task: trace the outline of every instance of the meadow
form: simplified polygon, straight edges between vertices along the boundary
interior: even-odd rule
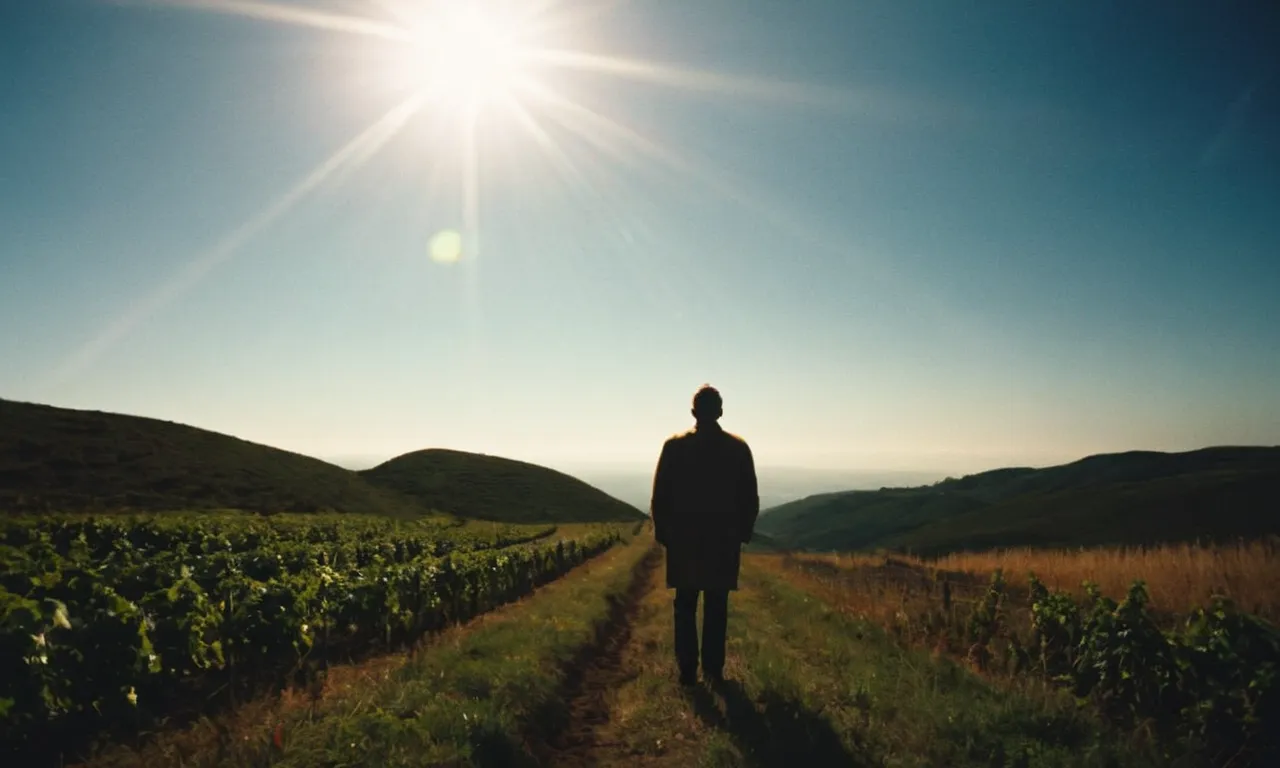
[[[17,519],[7,525],[4,643],[24,645],[23,671],[7,669],[6,747],[19,764],[130,768],[149,765],[752,766],[1230,766],[1271,765],[1279,754],[1276,674],[1280,637],[1265,616],[1274,616],[1273,542],[1221,546],[974,553],[929,560],[890,555],[750,554],[743,559],[742,588],[731,597],[727,682],[677,685],[661,552],[646,524],[521,525],[332,515],[202,515]],[[1146,573],[1151,594],[1131,578]]]
[[[1277,755],[1276,725],[1280,724],[1280,635],[1274,624],[1280,605],[1280,568],[1275,539],[1214,546],[1177,545],[1059,550],[1014,549],[949,555],[930,560],[885,554],[808,554],[755,556],[762,567],[818,595],[843,613],[877,624],[901,644],[959,660],[979,674],[1017,686],[1030,680],[1051,682],[1092,706],[1116,729],[1147,733],[1170,754],[1196,754],[1217,765],[1248,756]]]
[[[1032,573],[1050,589],[1085,597],[1085,583],[1095,584],[1104,596],[1121,599],[1135,580],[1143,580],[1150,597],[1150,608],[1167,624],[1185,616],[1194,608],[1208,605],[1215,596],[1226,597],[1243,610],[1275,622],[1280,615],[1280,539],[1272,538],[1224,545],[1170,544],[1145,547],[1105,547],[1062,549],[1011,548],[980,552],[960,552],[929,559],[894,553],[805,553],[792,556],[801,563],[829,565],[839,570],[842,600],[851,609],[875,618],[891,617],[907,606],[940,598],[931,585],[947,581],[957,601],[971,600],[986,587],[992,573],[1000,569],[1016,594]]]

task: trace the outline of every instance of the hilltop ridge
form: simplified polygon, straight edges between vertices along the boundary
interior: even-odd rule
[[[642,519],[640,512],[580,480],[538,465],[457,451],[427,450],[404,455],[365,472],[355,472],[311,457],[176,422],[110,412],[72,409],[0,399],[0,512],[236,509],[259,512],[305,512],[328,511],[405,516],[441,513],[515,522],[556,522]],[[424,461],[419,457],[443,457]]]
[[[463,517],[520,522],[551,520],[571,522],[637,521],[645,517],[639,510],[574,477],[552,469],[512,459],[437,448],[416,451],[399,456],[359,473],[371,483],[411,497],[427,507],[446,508]]]
[[[1183,452],[1132,451],[1088,456],[1074,462],[1046,468],[1014,467],[986,471],[925,486],[819,494],[766,510],[757,526],[785,546],[800,549],[907,549],[926,555],[956,550],[1014,546],[1075,546],[1228,539],[1280,533],[1280,447],[1218,446]]]

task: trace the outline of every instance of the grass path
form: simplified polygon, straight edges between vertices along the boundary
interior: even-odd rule
[[[552,735],[540,757],[546,765],[597,765],[604,757],[622,758],[614,749],[621,744],[607,733],[617,710],[614,700],[615,693],[635,679],[636,651],[645,642],[636,635],[653,624],[650,617],[657,585],[663,574],[657,567],[661,562],[661,551],[655,548],[637,574],[607,633],[598,645],[590,650],[582,666],[573,671],[567,692],[569,720],[560,732]]]
[[[770,667],[764,649],[781,644],[775,632],[762,629],[780,626],[760,591],[749,580],[732,596],[726,671],[729,681],[720,685],[701,684],[689,689],[677,684],[672,633],[672,592],[664,588],[662,570],[654,570],[632,617],[634,622],[627,632],[628,643],[587,676],[599,683],[590,700],[595,708],[575,719],[576,728],[565,737],[564,747],[545,764],[560,766],[746,766],[765,765],[846,766],[858,764],[829,723],[819,714],[809,710],[792,694],[793,681]]]
[[[671,631],[671,592],[663,588],[661,568],[652,573],[623,633],[625,644],[609,649],[583,677],[589,684],[577,699],[569,730],[543,762],[548,765],[733,766],[1087,766],[1148,764],[1133,745],[1114,744],[1102,737],[1098,723],[1069,700],[1048,689],[1000,690],[950,661],[901,648],[876,627],[844,615],[809,592],[747,559],[740,590],[731,595],[726,684],[683,689],[676,683]]]
[[[769,607],[749,582],[731,597],[730,633],[726,663],[727,684],[682,688],[677,684],[672,633],[672,592],[664,588],[662,569],[650,573],[640,599],[629,615],[633,623],[619,635],[627,641],[603,656],[583,677],[589,684],[578,701],[570,727],[558,742],[559,750],[548,754],[545,764],[568,767],[622,765],[653,766],[856,765],[830,725],[788,693],[795,686],[761,666],[762,649],[779,643],[772,631],[761,635],[762,625],[777,626]]]
[[[631,623],[618,633],[614,647],[585,672],[583,689],[573,704],[573,719],[554,744],[556,750],[547,755],[545,765],[574,767],[599,765],[680,766],[694,765],[705,733],[675,680],[670,618],[671,610],[670,593],[664,587],[664,571],[659,566],[645,575],[638,588],[638,598],[628,616]],[[655,564],[662,563],[660,554]]]

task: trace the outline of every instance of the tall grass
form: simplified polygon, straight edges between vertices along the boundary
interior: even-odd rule
[[[1061,550],[1016,549],[951,555],[930,560],[883,555],[821,555],[753,556],[752,561],[846,613],[878,623],[903,645],[928,647],[938,654],[960,659],[974,669],[1017,688],[1032,679],[1064,680],[1076,696],[1086,697],[1118,729],[1151,728],[1168,750],[1204,759],[1206,764],[1280,765],[1280,689],[1272,672],[1280,638],[1272,627],[1280,610],[1280,560],[1275,539],[1216,546],[1172,545],[1150,547]],[[1214,597],[1228,597],[1237,610],[1219,608]],[[1083,582],[1095,584],[1104,597],[1088,596]],[[1050,591],[1027,583],[1033,572]],[[1147,589],[1129,589],[1135,581],[1144,581]],[[1260,622],[1239,611],[1271,621]]]
[[[950,577],[962,597],[967,583],[983,584],[996,569],[1002,569],[1007,580],[1015,587],[1025,586],[1028,575],[1033,573],[1052,589],[1084,595],[1083,582],[1096,583],[1104,595],[1120,600],[1135,580],[1144,580],[1150,593],[1152,610],[1169,618],[1184,615],[1196,607],[1207,605],[1213,595],[1228,596],[1240,609],[1275,622],[1280,619],[1280,538],[1243,542],[1227,545],[1174,544],[1145,547],[1110,547],[1064,550],[1022,548],[956,553],[928,560],[897,555],[849,554],[796,555],[801,562],[826,563],[839,569],[843,586],[868,593],[878,599],[897,596],[925,576],[933,582]],[[966,574],[970,579],[954,578]]]
[[[1240,609],[1274,621],[1280,617],[1280,539],[1273,539],[1214,546],[1188,544],[1133,548],[1102,548],[1071,550],[1041,550],[1022,548],[986,552],[953,554],[928,562],[933,568],[987,575],[1000,567],[1012,582],[1023,579],[1033,571],[1049,588],[1083,594],[1082,582],[1096,583],[1105,595],[1120,599],[1134,580],[1145,580],[1155,612],[1178,614],[1207,603],[1214,594],[1229,597]]]

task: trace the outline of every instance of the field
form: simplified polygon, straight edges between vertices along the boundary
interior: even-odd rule
[[[839,554],[804,553],[792,557],[797,564],[824,564],[836,568],[846,607],[879,620],[919,603],[923,608],[930,596],[940,600],[940,591],[931,586],[949,580],[954,601],[970,601],[986,589],[993,571],[1002,570],[1013,594],[1026,594],[1026,578],[1033,573],[1050,590],[1067,591],[1077,598],[1085,597],[1085,582],[1096,584],[1103,595],[1121,600],[1135,580],[1143,580],[1150,598],[1150,608],[1167,628],[1196,608],[1208,605],[1214,596],[1228,597],[1243,610],[1275,622],[1280,616],[1280,540],[1258,540],[1221,546],[1167,545],[1148,547],[1106,547],[1066,550],[1019,548],[981,552],[962,552],[924,560],[898,554],[843,553]]]
[[[402,522],[284,516],[277,520],[246,518],[95,523],[103,541],[170,542],[151,551],[157,574],[204,548],[204,559],[239,550],[251,585],[212,613],[197,644],[190,607],[175,611],[166,588],[115,601],[136,608],[110,617],[92,600],[67,603],[65,627],[55,605],[44,626],[46,665],[79,684],[56,689],[62,696],[97,696],[101,744],[43,751],[48,763],[120,768],[155,765],[536,766],[640,765],[645,766],[1264,766],[1276,758],[1276,631],[1261,619],[1200,598],[1224,583],[1274,616],[1274,549],[1266,542],[1219,548],[994,553],[925,561],[882,556],[750,554],[744,558],[740,591],[731,596],[727,683],[681,688],[674,678],[669,592],[663,588],[662,553],[647,529],[590,525],[523,527]],[[440,549],[449,547],[459,578],[416,603],[395,573],[440,573]],[[81,530],[64,522],[17,526],[70,546],[57,583],[70,582]],[[284,543],[302,540],[324,553],[294,574]],[[122,620],[130,630],[99,646],[116,663],[90,666],[86,649]],[[265,582],[251,575],[264,548],[277,550],[284,570]],[[385,543],[389,532],[423,550],[416,559],[398,563]],[[1143,606],[1125,584],[1137,572],[1148,573],[1153,601]],[[307,591],[328,569],[344,574],[348,589]],[[72,708],[43,725],[83,728]],[[1081,574],[1108,585],[1094,596],[1073,584]],[[291,584],[308,597],[295,603],[273,599]],[[314,610],[320,593],[343,598],[325,610]],[[1032,588],[1023,567],[1037,568],[1044,585]],[[231,686],[232,673],[254,677],[256,685]],[[185,697],[196,689],[217,703]],[[186,717],[168,706],[186,700]],[[257,655],[264,639],[275,652]]]
[[[1172,754],[1197,755],[1214,764],[1249,762],[1245,757],[1277,756],[1276,728],[1280,723],[1280,635],[1273,624],[1280,611],[1280,561],[1275,540],[1212,547],[1176,546],[1058,551],[1026,549],[953,554],[932,561],[886,555],[788,555],[759,558],[766,569],[824,599],[841,612],[877,624],[905,647],[919,647],[960,661],[981,674],[1019,685],[1032,678],[1051,681],[1102,712],[1113,726],[1148,734]]]
[[[0,526],[0,680],[0,749],[26,762],[85,751],[98,739],[126,740],[163,725],[182,722],[282,687],[313,685],[332,664],[411,646],[420,639],[526,594],[612,546],[631,525],[575,526],[563,536],[554,525],[518,526],[425,519],[413,522],[363,516],[204,514],[133,516],[7,518]]]

